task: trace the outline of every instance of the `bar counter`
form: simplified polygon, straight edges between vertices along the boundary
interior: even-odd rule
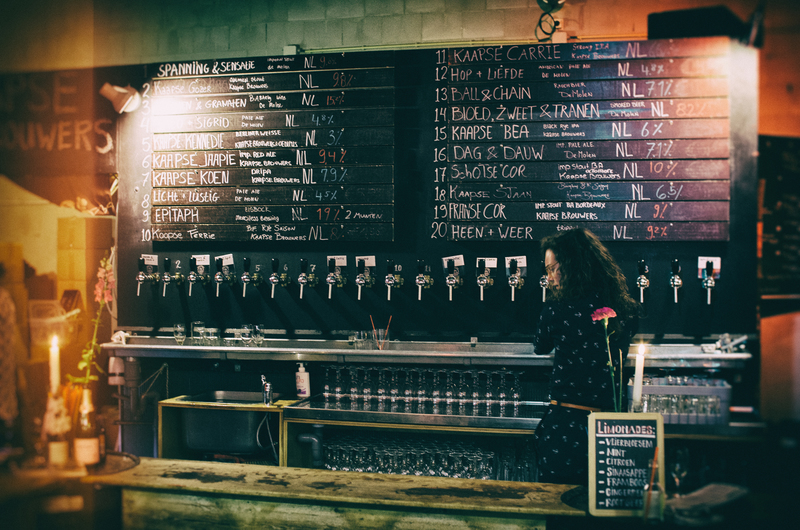
[[[96,486],[121,488],[123,528],[206,528],[258,526],[304,528],[379,528],[396,527],[433,528],[441,524],[473,528],[545,528],[548,516],[585,517],[586,489],[568,485],[476,480],[344,472],[230,463],[141,458],[138,466],[119,473],[84,477],[83,481]]]

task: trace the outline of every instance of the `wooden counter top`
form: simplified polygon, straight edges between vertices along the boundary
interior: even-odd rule
[[[347,505],[363,508],[418,509],[424,510],[480,512],[484,514],[501,513],[508,515],[561,515],[584,516],[587,512],[569,506],[561,500],[563,494],[575,489],[575,486],[563,485],[376,474],[265,466],[229,463],[146,458],[141,458],[138,466],[113,475],[87,476],[83,480],[94,484],[121,487],[125,490],[159,491],[172,494],[189,493],[200,495],[230,496],[257,501]]]

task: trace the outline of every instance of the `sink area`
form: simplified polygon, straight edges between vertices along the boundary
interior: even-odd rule
[[[264,405],[263,400],[263,394],[259,392],[229,391],[211,391],[193,396],[181,396],[188,402],[210,404],[232,405],[241,404],[253,404]],[[273,400],[279,399],[279,395],[273,394]]]
[[[195,451],[207,453],[241,455],[258,453],[269,449],[269,438],[262,423],[270,413],[278,413],[280,409],[274,405],[270,406],[264,404],[262,392],[224,391],[210,391],[192,396],[181,396],[160,402],[160,406],[176,407],[180,409],[182,438],[186,448]],[[277,400],[279,396],[273,394],[273,399]]]

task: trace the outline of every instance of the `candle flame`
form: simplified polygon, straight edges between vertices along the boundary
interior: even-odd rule
[[[639,355],[643,355],[645,352],[645,345],[643,344],[639,344],[638,349],[638,353]]]
[[[59,340],[57,335],[53,335],[51,341],[51,347],[55,348],[58,347],[59,343]]]

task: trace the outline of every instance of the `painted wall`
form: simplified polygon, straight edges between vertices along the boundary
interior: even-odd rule
[[[0,71],[52,70],[182,60],[283,54],[284,45],[295,44],[307,50],[386,46],[431,45],[436,43],[532,40],[541,9],[536,0],[241,0],[234,2],[219,0],[142,0],[122,5],[114,0],[73,0],[64,3],[53,0],[31,0],[3,8],[8,14],[0,25]],[[795,53],[800,43],[800,3],[793,0],[768,0],[765,19],[766,39],[762,52],[760,134],[800,137],[800,54]],[[724,4],[741,19],[748,20],[759,0],[567,0],[564,8],[556,13],[567,38],[599,40],[647,38],[647,14],[651,13]]]

